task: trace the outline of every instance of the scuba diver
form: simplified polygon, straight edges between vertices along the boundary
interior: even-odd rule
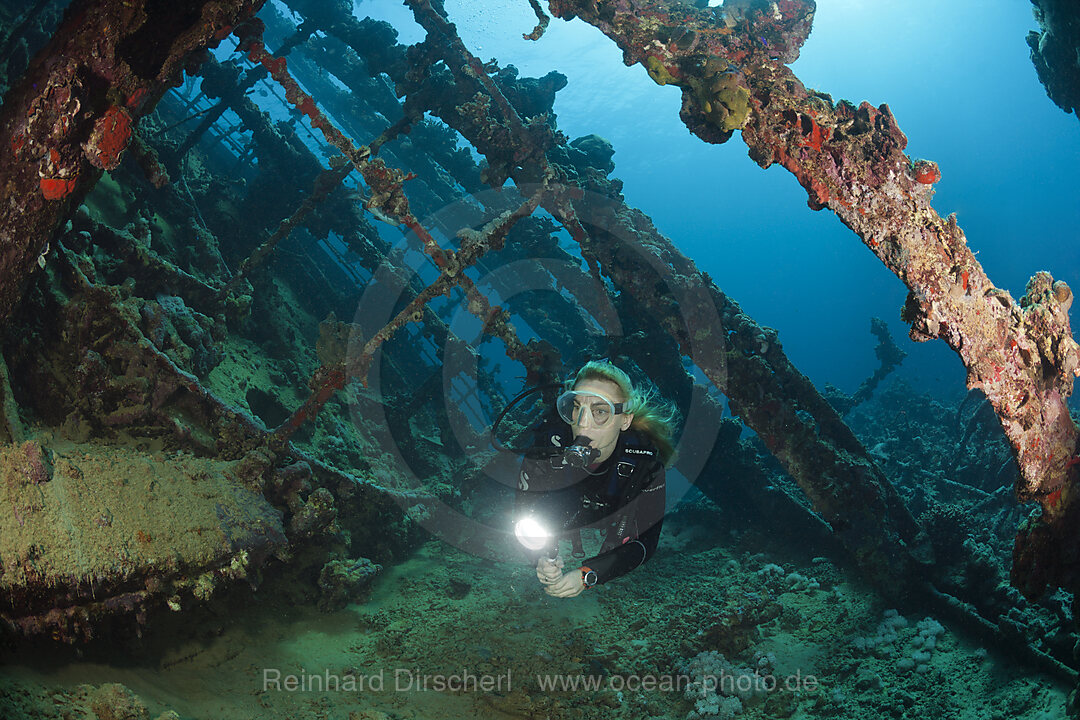
[[[537,577],[549,595],[562,598],[575,597],[588,588],[617,578],[640,566],[655,553],[665,509],[665,465],[673,456],[671,437],[676,412],[673,405],[657,400],[652,393],[636,390],[627,374],[608,361],[592,361],[583,366],[556,401],[558,418],[550,417],[534,429],[534,441],[522,461],[515,506],[515,533],[536,566]],[[557,550],[560,537],[570,539],[575,559],[585,558],[580,531],[586,528],[598,529],[605,535],[597,555],[568,570]]]

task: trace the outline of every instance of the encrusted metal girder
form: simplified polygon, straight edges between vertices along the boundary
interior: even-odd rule
[[[0,112],[0,196],[6,200],[0,207],[0,322],[6,321],[22,294],[25,282],[55,229],[96,182],[102,171],[117,167],[138,119],[152,110],[166,89],[177,82],[186,61],[196,52],[217,44],[230,33],[233,25],[253,15],[265,0],[208,0],[186,3],[160,3],[147,0],[75,0],[69,7],[63,24],[43,51],[36,56],[24,77],[5,97]]]
[[[834,103],[828,95],[807,89],[784,63],[794,60],[811,27],[815,5],[812,0],[737,0],[712,9],[669,0],[549,0],[553,14],[565,18],[577,16],[599,28],[622,48],[626,64],[642,63],[657,83],[678,85],[683,91],[682,119],[693,132],[709,142],[724,142],[739,128],[754,160],[764,168],[778,162],[794,174],[808,193],[812,209],[831,208],[910,289],[904,314],[915,340],[943,339],[958,353],[968,372],[968,387],[982,389],[993,406],[1016,453],[1021,476],[1015,491],[1020,500],[1037,500],[1043,508],[1041,536],[1063,540],[1062,523],[1075,498],[1077,431],[1066,404],[1075,374],[1080,374],[1080,349],[1072,336],[1068,315],[1072,290],[1043,271],[1035,275],[1019,303],[992,283],[970,249],[953,216],[943,220],[929,203],[941,172],[933,162],[913,160],[903,153],[907,141],[886,105]],[[1038,594],[1047,583],[1076,583],[1076,563],[1057,566],[1060,551],[1056,542],[1029,544],[1023,532],[1017,546],[1018,565],[1039,568],[1037,582],[1013,578],[1028,594]]]

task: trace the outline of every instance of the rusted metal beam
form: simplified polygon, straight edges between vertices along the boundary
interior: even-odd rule
[[[200,52],[219,43],[237,23],[253,16],[265,0],[207,0],[185,3],[160,3],[147,0],[74,0],[55,36],[32,61],[26,75],[9,91],[0,110],[0,209],[0,323],[7,321],[51,236],[104,172],[118,166],[138,119],[152,110],[164,92],[178,83],[186,63],[198,62]]]

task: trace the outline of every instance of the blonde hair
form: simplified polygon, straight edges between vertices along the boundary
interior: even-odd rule
[[[567,389],[572,389],[582,381],[591,380],[608,381],[618,386],[624,398],[623,412],[634,416],[630,428],[641,433],[647,437],[656,445],[661,461],[666,465],[674,456],[674,446],[672,442],[673,429],[678,417],[678,411],[674,404],[662,399],[653,387],[648,387],[643,391],[636,388],[627,373],[607,361],[590,361],[583,366],[567,384]]]

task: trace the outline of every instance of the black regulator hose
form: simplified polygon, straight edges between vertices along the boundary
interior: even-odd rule
[[[523,391],[513,398],[500,412],[494,421],[491,428],[491,438],[492,444],[497,450],[516,453],[520,453],[528,448],[517,449],[509,448],[503,445],[497,438],[497,429],[502,420],[509,410],[523,399],[535,393],[563,386],[563,382],[555,382],[536,386]]]

